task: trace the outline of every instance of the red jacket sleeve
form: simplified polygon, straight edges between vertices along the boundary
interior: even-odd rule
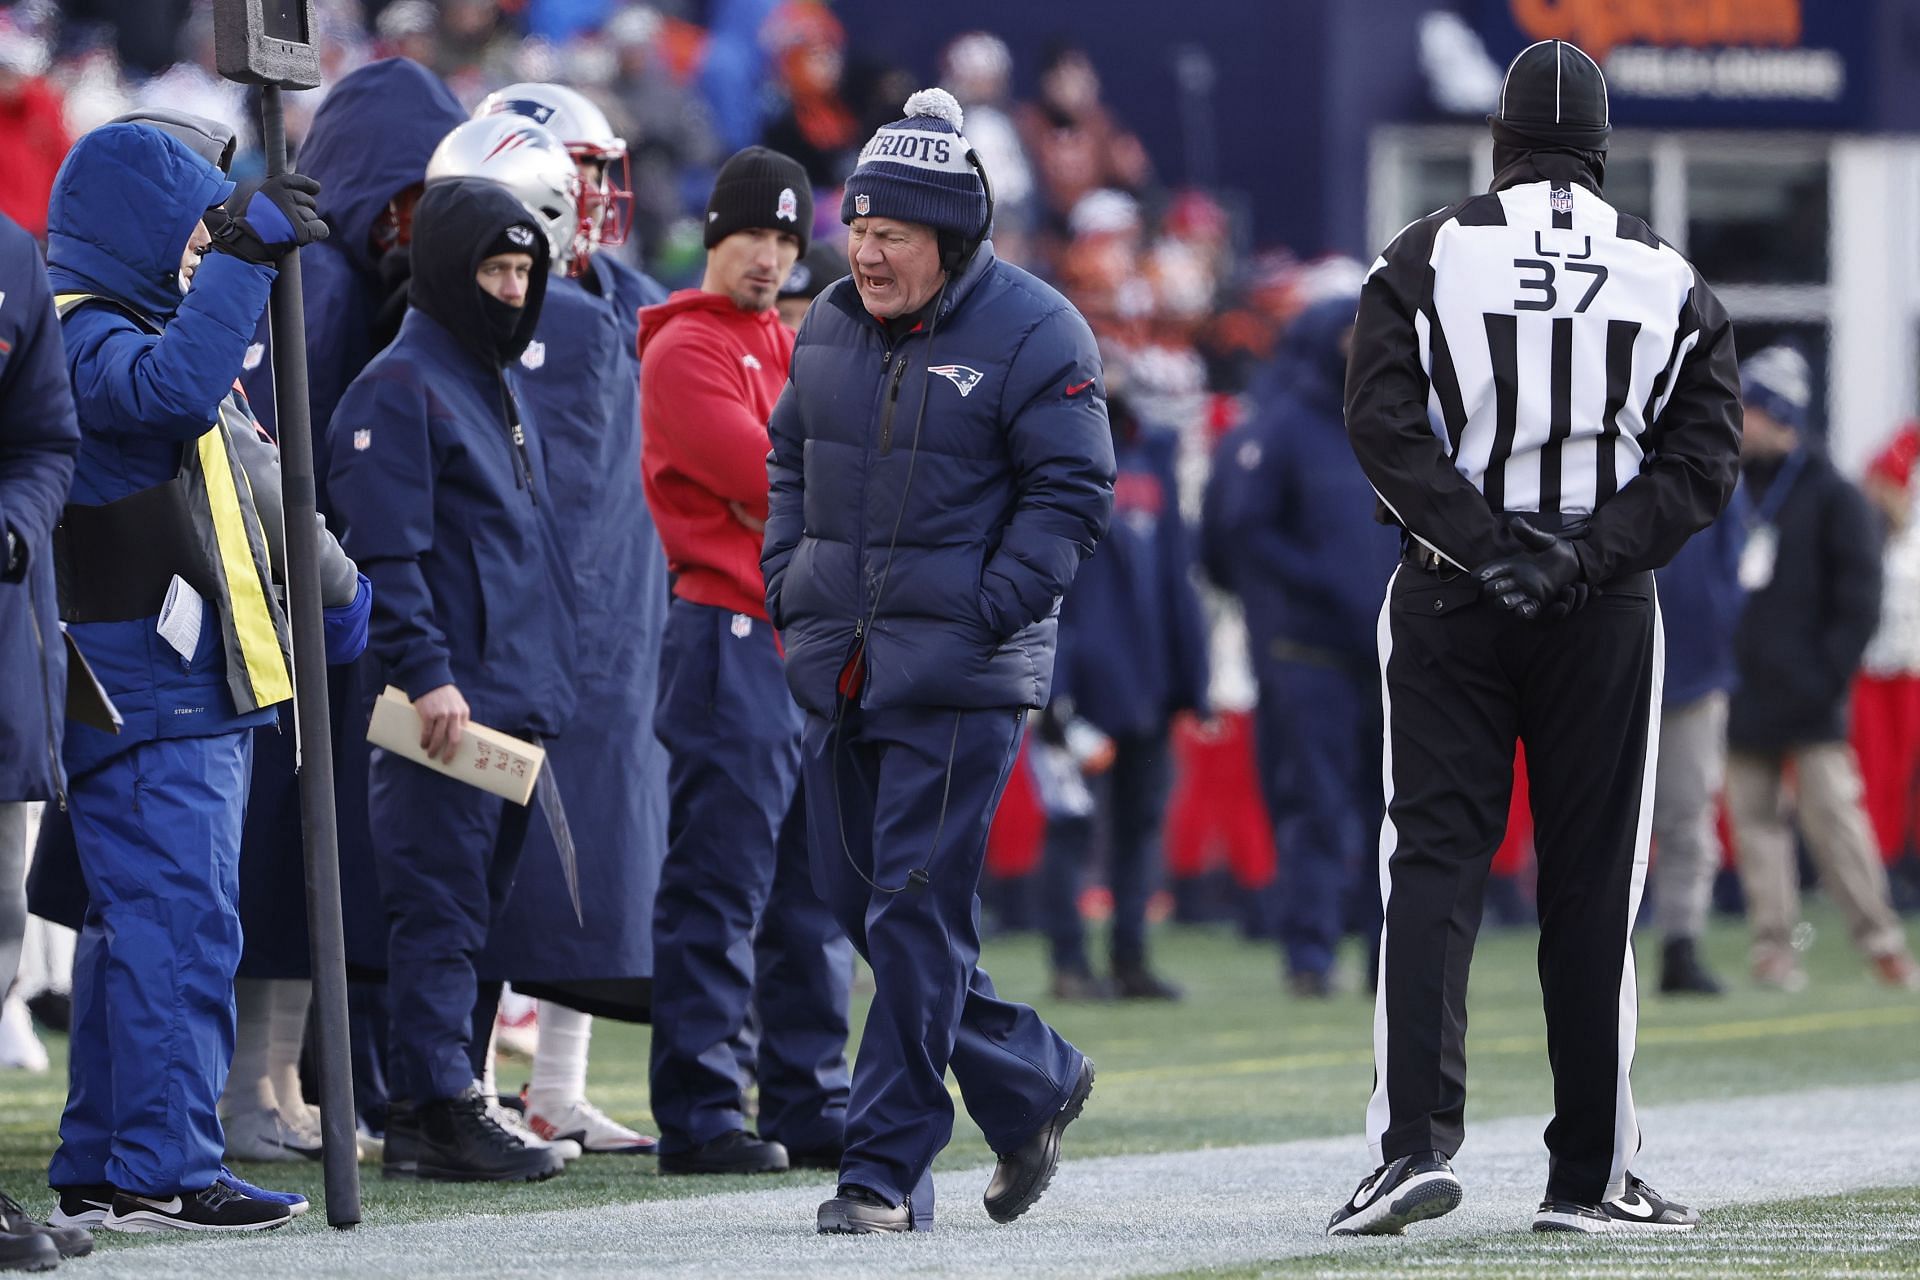
[[[768,493],[767,463],[769,440],[767,425],[748,408],[741,368],[717,340],[707,340],[697,325],[681,320],[648,344],[641,375],[642,413],[650,448],[657,449],[665,469],[683,475],[723,500],[739,502],[760,517],[765,515]]]

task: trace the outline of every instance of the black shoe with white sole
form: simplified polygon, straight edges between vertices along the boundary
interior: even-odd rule
[[[1399,1234],[1411,1223],[1442,1216],[1456,1208],[1463,1200],[1463,1188],[1445,1156],[1436,1151],[1397,1158],[1362,1181],[1350,1199],[1334,1212],[1327,1227],[1328,1236]]]
[[[1697,1210],[1663,1196],[1630,1172],[1626,1177],[1626,1190],[1621,1196],[1596,1206],[1550,1197],[1542,1202],[1534,1217],[1533,1230],[1545,1232],[1673,1232],[1690,1230],[1699,1225],[1701,1218]]]
[[[102,1225],[111,1230],[130,1233],[143,1233],[169,1230],[223,1232],[267,1230],[285,1225],[293,1217],[287,1205],[249,1197],[225,1180],[216,1180],[211,1186],[196,1192],[179,1192],[163,1197],[119,1191]]]
[[[102,1226],[118,1190],[112,1185],[103,1183],[52,1188],[57,1194],[57,1206],[48,1219],[52,1225],[63,1227],[89,1228]]]

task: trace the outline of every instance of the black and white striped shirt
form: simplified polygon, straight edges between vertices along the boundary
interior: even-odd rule
[[[1363,290],[1347,380],[1347,423],[1356,454],[1387,508],[1413,536],[1465,569],[1516,549],[1498,513],[1541,512],[1592,519],[1578,547],[1590,582],[1665,563],[1690,534],[1718,516],[1737,478],[1740,420],[1737,370],[1730,323],[1718,301],[1687,261],[1636,218],[1606,204],[1585,165],[1570,155],[1544,154],[1502,174],[1504,185],[1413,223],[1376,261]]]

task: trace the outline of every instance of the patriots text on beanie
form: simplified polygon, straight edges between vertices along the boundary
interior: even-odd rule
[[[925,225],[970,240],[986,232],[989,208],[983,180],[968,157],[972,148],[960,131],[964,115],[953,95],[936,88],[914,93],[905,104],[906,118],[880,128],[861,153],[858,166],[846,185],[841,210],[842,222],[869,215]]]

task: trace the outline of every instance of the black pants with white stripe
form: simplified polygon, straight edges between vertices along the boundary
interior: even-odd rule
[[[1367,1114],[1369,1140],[1380,1162],[1434,1149],[1451,1157],[1463,1140],[1467,979],[1488,868],[1506,827],[1516,739],[1525,744],[1538,859],[1539,965],[1555,1091],[1555,1116],[1545,1135],[1551,1158],[1548,1195],[1592,1204],[1622,1192],[1625,1166],[1640,1141],[1628,1080],[1638,1007],[1630,937],[1647,863],[1664,648],[1651,573],[1631,575],[1610,584],[1578,613],[1558,623],[1528,622],[1481,600],[1476,582],[1452,570],[1435,573],[1404,563],[1390,584],[1379,632],[1386,718],[1387,813],[1381,843],[1385,927],[1375,1029],[1376,1086]]]

